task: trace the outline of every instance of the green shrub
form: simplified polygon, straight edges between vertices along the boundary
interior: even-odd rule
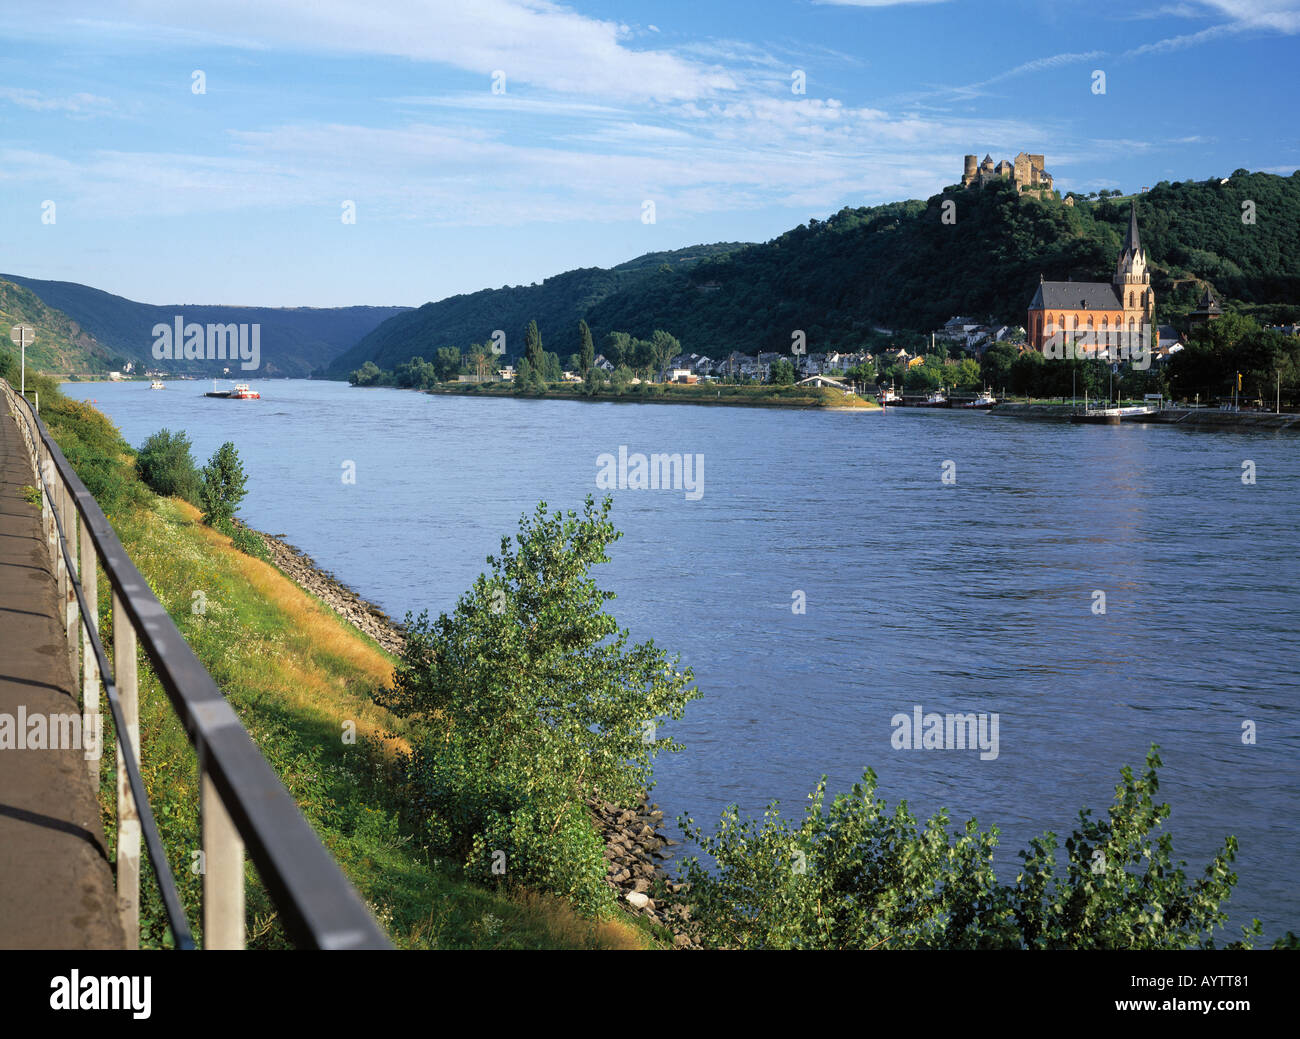
[[[689,669],[683,671],[651,642],[635,645],[602,606],[614,595],[599,589],[587,573],[591,566],[608,561],[605,547],[619,536],[609,521],[610,499],[598,508],[588,496],[583,515],[548,512],[545,502],[521,522],[518,536],[501,540],[501,557],[488,557],[490,572],[479,577],[451,616],[407,618],[408,636],[392,687],[375,692],[375,701],[423,729],[423,746],[403,761],[409,804],[437,850],[454,855],[481,879],[494,851],[505,851],[508,879],[568,897],[589,910],[607,900],[603,848],[585,807],[588,797],[629,804],[650,784],[652,760],[660,751],[680,749],[659,731],[658,720],[681,717],[686,703],[697,695]]]
[[[1229,868],[1236,855],[1237,841],[1230,836],[1199,879],[1189,883],[1181,863],[1173,864],[1171,835],[1150,836],[1170,810],[1154,802],[1160,760],[1153,746],[1141,779],[1125,767],[1106,821],[1093,820],[1085,808],[1078,827],[1065,842],[1065,869],[1058,870],[1055,834],[1048,833],[1032,841],[1014,885],[999,884],[991,866],[998,830],[981,831],[972,819],[959,834],[949,835],[944,811],[920,828],[904,802],[891,814],[875,796],[876,776],[868,769],[862,782],[824,808],[826,785],[822,779],[800,826],[787,823],[774,802],[761,820],[741,819],[734,805],[723,813],[717,833],[706,834],[688,818],[682,828],[717,865],[707,870],[696,857],[684,863],[682,878],[689,885],[693,924],[706,944],[723,947],[857,949],[888,948],[1181,949],[1214,947],[1213,932],[1226,924],[1225,903],[1237,878]],[[1242,946],[1262,932],[1258,921],[1243,929]]]
[[[199,505],[200,478],[188,436],[183,432],[173,432],[164,428],[148,438],[139,450],[137,464],[142,479],[155,493],[167,497],[179,497],[195,505]]]
[[[267,562],[272,560],[265,542],[259,534],[237,520],[220,517],[211,526],[230,538],[234,547],[248,555]]]

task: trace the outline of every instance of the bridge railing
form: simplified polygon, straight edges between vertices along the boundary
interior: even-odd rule
[[[104,690],[116,731],[117,809],[117,909],[128,947],[138,948],[140,852],[143,837],[177,949],[196,947],[152,814],[139,767],[137,646],[142,648],[197,754],[200,783],[204,948],[239,949],[245,945],[244,855],[250,855],[290,937],[298,946],[327,949],[390,949],[390,943],[297,807],[126,552],[101,509],[60,451],[34,406],[0,378],[0,386],[23,435],[40,483],[44,531],[57,578],[72,676],[81,678],[84,731],[99,732],[100,688]],[[111,587],[113,660],[110,664],[98,633],[98,570],[101,566]],[[99,787],[100,755],[90,758],[91,780]]]

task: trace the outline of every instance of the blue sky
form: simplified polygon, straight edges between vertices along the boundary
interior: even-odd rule
[[[86,283],[145,302],[309,306],[411,304],[487,287],[533,282],[577,266],[612,265],[647,251],[721,240],[761,240],[842,207],[929,196],[959,179],[963,154],[1042,152],[1061,190],[1137,189],[1158,181],[1225,175],[1240,167],[1288,174],[1300,166],[1297,90],[1300,80],[1300,0],[1093,0],[668,2],[356,0],[6,0],[0,52],[0,271]],[[355,203],[356,223],[341,220],[344,201]],[[1095,71],[1105,72],[1105,93],[1094,93]],[[54,223],[41,220],[46,201],[54,202]],[[194,92],[194,71],[203,72],[205,93]]]

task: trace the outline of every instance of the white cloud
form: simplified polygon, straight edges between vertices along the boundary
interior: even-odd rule
[[[373,0],[361,5],[350,0],[189,0],[184,5],[168,0],[70,0],[57,9],[63,19],[114,19],[119,34],[134,32],[146,38],[181,34],[220,42],[316,53],[381,55],[442,64],[483,75],[486,90],[493,71],[505,71],[508,84],[525,84],[562,93],[616,99],[675,100],[704,97],[735,89],[738,84],[724,68],[689,60],[664,49],[635,49],[627,44],[632,31],[619,23],[587,17],[551,0]],[[16,8],[26,7],[30,18],[51,21],[44,0],[16,0]]]
[[[5,101],[33,111],[44,112],[64,112],[76,115],[91,115],[106,112],[113,109],[113,102],[107,98],[88,93],[77,93],[61,96],[53,96],[34,90],[24,88],[0,87],[0,101]]]

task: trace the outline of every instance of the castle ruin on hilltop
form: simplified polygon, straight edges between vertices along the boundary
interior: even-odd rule
[[[964,170],[961,183],[965,187],[975,186],[984,187],[998,180],[1011,180],[1021,193],[1050,193],[1053,189],[1052,175],[1044,170],[1044,156],[1040,154],[1029,154],[1022,152],[1016,156],[1014,163],[1004,160],[995,165],[990,155],[986,155],[982,162],[978,164],[975,154],[967,154],[964,159]]]

